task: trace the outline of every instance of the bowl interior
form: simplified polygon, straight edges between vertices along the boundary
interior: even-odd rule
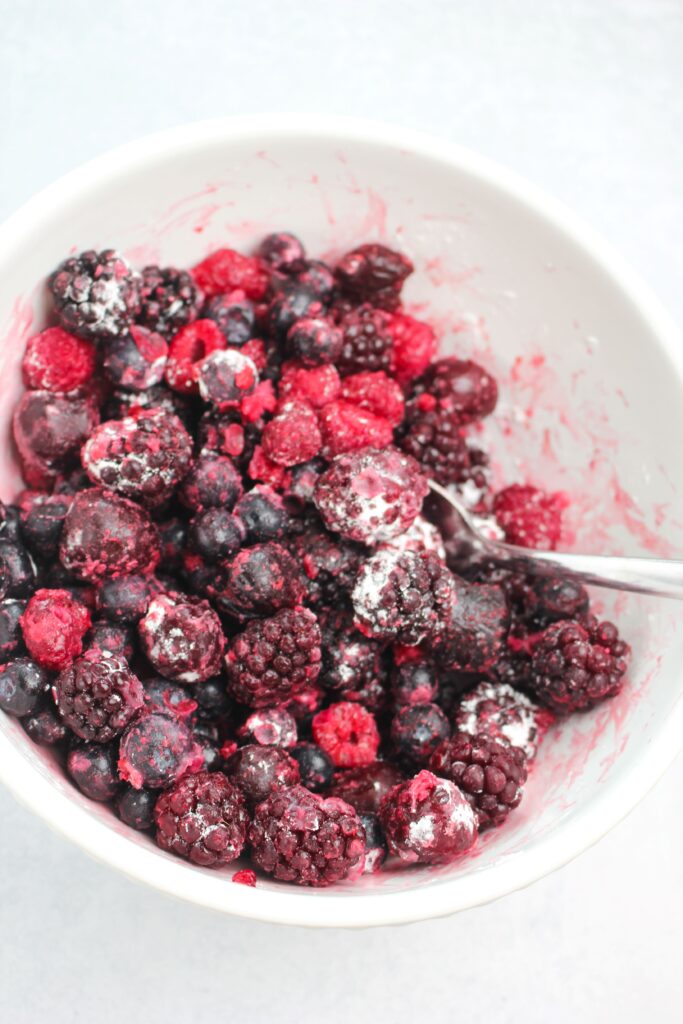
[[[0,496],[11,499],[20,485],[9,438],[12,408],[21,387],[19,365],[26,337],[46,322],[44,277],[65,254],[87,248],[118,247],[137,265],[153,262],[191,265],[213,248],[228,245],[248,251],[264,232],[277,228],[294,230],[312,254],[331,257],[360,242],[377,238],[406,251],[417,265],[406,291],[407,304],[437,327],[443,352],[476,357],[493,370],[501,385],[500,409],[485,429],[485,441],[493,450],[497,482],[525,481],[568,492],[568,530],[574,545],[587,551],[670,554],[682,548],[683,524],[677,516],[683,479],[678,443],[683,434],[680,371],[632,297],[581,243],[469,160],[419,146],[330,130],[262,127],[192,132],[115,155],[78,175],[57,193],[37,202],[0,234],[0,430],[5,441],[0,451]],[[620,697],[592,713],[566,721],[550,734],[535,766],[523,804],[503,828],[484,837],[473,856],[445,868],[389,871],[331,892],[297,890],[264,880],[255,891],[229,883],[231,872],[203,872],[158,851],[150,839],[123,828],[108,810],[77,794],[45,751],[33,746],[16,723],[0,715],[0,771],[22,798],[94,853],[136,876],[207,905],[274,920],[340,924],[379,923],[446,912],[499,894],[538,875],[590,843],[634,803],[646,759],[670,724],[679,695],[678,674],[683,632],[675,607],[650,599],[609,599],[597,594],[604,612],[614,616],[635,649],[629,684]]]

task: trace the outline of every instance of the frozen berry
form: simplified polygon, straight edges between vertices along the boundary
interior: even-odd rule
[[[276,746],[285,749],[293,748],[297,741],[297,723],[293,716],[284,708],[277,707],[257,710],[251,713],[238,731],[238,735],[249,742],[264,746]]]
[[[379,734],[374,716],[361,705],[346,701],[331,705],[314,716],[312,724],[314,740],[330,757],[336,767],[345,768],[368,765],[375,760],[379,744]]]
[[[328,364],[308,368],[295,361],[283,363],[281,376],[278,387],[280,402],[303,402],[319,410],[338,398],[341,386],[339,374],[334,366]]]
[[[557,547],[562,532],[562,512],[566,502],[563,495],[558,493],[551,494],[531,486],[521,485],[511,485],[496,494],[493,507],[496,520],[504,532],[506,542],[523,547],[552,550]]]
[[[13,433],[21,461],[24,478],[29,486],[40,489],[49,486],[54,480],[58,473],[70,469],[76,461],[81,447],[99,421],[98,410],[89,399],[53,394],[43,391],[26,391],[20,400],[13,417]]]
[[[65,590],[38,589],[32,596],[22,616],[21,623],[25,645],[31,656],[42,667],[52,671],[60,671],[65,668],[83,651],[83,638],[91,623],[89,611]]]
[[[343,342],[342,331],[331,321],[324,318],[303,317],[293,323],[287,334],[287,344],[292,357],[298,360],[304,365],[310,367],[328,363],[335,363],[341,354]]]
[[[18,717],[29,715],[38,709],[49,685],[47,673],[36,663],[28,658],[18,658],[0,666],[0,708],[9,714]]]
[[[249,819],[242,793],[221,773],[200,772],[184,777],[158,799],[154,812],[157,844],[162,848],[201,866],[217,868],[234,860],[240,855],[245,843]]]
[[[203,315],[217,324],[228,345],[241,347],[246,344],[254,335],[256,317],[253,304],[241,290],[222,295],[218,295],[210,299],[204,310]]]
[[[263,451],[269,459],[277,464],[288,467],[308,461],[316,456],[320,449],[322,443],[316,415],[312,408],[304,402],[290,401],[281,406],[276,416],[265,426],[262,436]]]
[[[368,305],[363,305],[347,313],[340,322],[343,340],[341,353],[336,362],[340,375],[345,376],[362,372],[391,371],[393,367],[393,338],[389,328],[389,319],[387,313]]]
[[[438,863],[447,862],[465,853],[474,845],[477,835],[477,823],[475,814],[461,790],[451,781],[437,777],[429,771],[423,769],[412,779],[396,786],[385,798],[381,805],[379,815],[387,840],[390,852],[406,863]]]
[[[341,398],[386,420],[395,428],[400,425],[404,417],[405,405],[402,389],[395,380],[382,371],[358,373],[345,377],[342,383]]]
[[[22,363],[23,378],[27,388],[35,390],[43,390],[54,393],[68,393],[89,383],[95,371],[95,351],[91,343],[56,327],[45,329],[28,340]]]
[[[381,645],[377,641],[367,638],[353,626],[350,615],[344,609],[326,614],[322,621],[323,637],[323,663],[321,681],[324,686],[346,700],[363,704],[373,711],[379,709],[385,701],[384,680],[384,670]]]
[[[291,519],[282,496],[266,485],[256,485],[253,489],[243,496],[235,507],[235,514],[245,526],[247,539],[250,544],[263,543],[274,540],[281,540],[287,533],[291,526]]]
[[[390,309],[396,309],[400,302],[400,291],[405,280],[412,272],[414,268],[412,263],[405,255],[379,243],[367,243],[357,247],[344,255],[336,266],[336,276],[344,293],[359,302],[365,301]]]
[[[471,474],[471,453],[462,429],[451,413],[435,409],[422,410],[413,406],[408,409],[406,429],[402,436],[400,444],[404,451],[417,460],[424,472],[437,482],[443,485],[463,483]]]
[[[203,681],[221,672],[224,638],[219,618],[206,601],[190,597],[175,597],[165,594],[153,598],[144,617],[139,621],[138,630],[143,649],[149,661],[163,677],[187,683],[194,683]]]
[[[118,388],[113,392],[104,406],[104,419],[122,419],[129,415],[133,416],[137,415],[142,411],[161,410],[172,416],[177,416],[189,430],[192,426],[193,416],[192,408],[188,399],[173,391],[164,384],[158,384],[141,391],[126,390],[122,388]]]
[[[231,459],[224,455],[208,453],[197,459],[186,476],[179,491],[180,500],[189,508],[195,511],[202,511],[207,508],[220,507],[230,510],[241,497],[243,488],[241,476]]]
[[[253,807],[266,799],[277,790],[297,784],[301,780],[297,761],[286,751],[274,746],[247,745],[238,749],[229,761],[226,770],[226,774],[245,796],[248,806]]]
[[[284,343],[290,329],[295,322],[303,318],[318,318],[324,314],[324,305],[314,294],[305,287],[297,286],[296,279],[292,279],[295,283],[274,299],[269,308],[267,318],[267,328],[270,336],[280,344]]]
[[[146,613],[150,599],[150,587],[148,582],[143,576],[131,576],[104,580],[98,587],[96,595],[96,605],[99,612],[109,620],[115,623],[135,623]]]
[[[234,349],[228,349],[213,352],[199,364],[197,375],[199,390],[202,398],[222,411],[238,405],[247,396],[253,392],[258,382],[258,371],[252,360],[241,351]]]
[[[138,317],[139,322],[151,330],[165,334],[172,333],[196,319],[201,299],[201,293],[190,274],[174,267],[161,267],[154,264],[145,267],[141,273],[140,288],[140,311]]]
[[[589,597],[585,588],[575,580],[559,577],[541,577],[533,579],[533,599],[530,603],[532,608],[527,608],[527,613],[535,625],[546,625],[553,621],[577,619],[588,612],[589,604]]]
[[[293,608],[303,597],[303,587],[297,563],[285,548],[275,542],[267,542],[240,551],[223,567],[210,591],[222,611],[237,617],[268,616],[283,608]]]
[[[324,886],[357,876],[363,871],[365,836],[356,812],[342,801],[334,798],[324,799],[301,786],[295,786],[277,792],[257,807],[249,833],[252,859],[256,866],[280,880],[303,885]]]
[[[372,544],[388,540],[407,529],[419,513],[428,488],[427,480],[420,472],[416,461],[393,448],[381,450],[370,449],[337,457],[327,471],[319,478],[315,493],[315,502],[328,528],[351,540]]]
[[[403,774],[395,764],[383,761],[375,761],[368,765],[336,771],[330,791],[331,794],[347,802],[357,810],[359,814],[377,813],[384,798],[392,789],[404,780]]]
[[[393,429],[388,419],[346,401],[333,401],[321,408],[319,418],[322,453],[325,458],[331,459],[339,455],[356,451],[369,447],[382,448],[393,443]]]
[[[214,563],[224,560],[237,551],[246,540],[246,530],[240,518],[224,508],[217,507],[208,509],[197,514],[190,522],[187,536],[189,548],[209,563]]]
[[[115,804],[116,811],[119,817],[126,825],[139,831],[148,831],[154,826],[154,809],[158,796],[156,792],[146,789],[137,790],[127,785],[121,785]]]
[[[269,275],[265,265],[260,259],[243,255],[231,249],[225,248],[215,251],[193,268],[192,275],[196,283],[208,297],[240,289],[252,300],[258,301],[264,298],[269,284]]]
[[[143,706],[143,691],[140,682],[122,659],[91,647],[59,675],[53,686],[53,696],[63,719],[76,735],[85,740],[106,743],[120,734]]]
[[[22,615],[26,606],[26,602],[8,599],[0,602],[0,664],[5,662],[23,651],[23,636],[20,623]]]
[[[144,695],[145,707],[150,710],[173,714],[185,722],[195,725],[198,703],[188,688],[163,678],[153,678],[144,681]]]
[[[26,732],[33,742],[41,746],[52,747],[63,743],[67,735],[67,729],[51,701],[38,704],[37,708],[22,718],[22,724]],[[0,693],[2,690],[2,678],[0,674]]]
[[[388,853],[388,848],[381,824],[376,814],[367,813],[360,815],[360,820],[364,830],[366,839],[365,844],[365,853],[364,874],[371,874],[380,870]]]
[[[127,262],[114,250],[104,250],[99,253],[88,250],[61,263],[48,279],[60,325],[64,328],[86,338],[115,337],[126,331],[139,310],[139,276],[132,272]]]
[[[445,627],[434,639],[434,651],[438,659],[445,667],[471,672],[483,672],[494,664],[503,646],[509,626],[509,613],[504,593],[499,586],[486,584],[469,584],[457,579],[455,597],[451,604],[451,616]]]
[[[118,767],[120,777],[135,789],[148,788],[156,789],[168,787],[187,772],[198,772],[204,767],[203,751],[195,741],[190,728],[175,715],[159,712],[152,712],[141,717],[130,725],[121,738]]]
[[[23,598],[28,596],[35,590],[36,573],[35,566],[27,551],[18,541],[0,538],[0,577],[3,581],[5,596],[9,598]]]
[[[323,529],[312,527],[302,533],[289,537],[289,548],[301,564],[306,590],[307,602],[314,605],[335,606],[350,594],[363,558],[364,550],[361,546],[334,536]]]
[[[535,757],[538,747],[554,716],[550,711],[541,707],[524,694],[505,684],[484,680],[461,698],[455,712],[454,723],[459,732],[505,741],[523,750],[529,762]]]
[[[286,232],[277,232],[266,235],[258,247],[257,255],[275,270],[285,274],[298,273],[305,266],[305,250],[300,240],[293,234]]]
[[[389,318],[388,327],[393,339],[394,367],[394,374],[400,384],[408,385],[425,372],[436,354],[437,342],[434,331],[430,325],[403,313],[395,313]]]
[[[397,754],[401,757],[418,764],[425,764],[436,749],[450,734],[450,726],[447,718],[441,709],[432,702],[401,707],[391,722],[391,739]]]
[[[72,748],[67,757],[66,765],[67,773],[81,792],[91,800],[103,802],[111,800],[116,794],[119,784],[116,768],[116,754],[113,745],[97,743],[81,743]]]
[[[408,660],[394,668],[391,679],[392,696],[398,705],[409,706],[433,702],[438,693],[438,676],[434,664],[420,660]]]
[[[130,661],[134,655],[134,638],[130,628],[122,625],[116,625],[105,620],[102,620],[94,623],[85,639],[86,647],[90,649],[96,649],[109,655]]]
[[[153,571],[159,559],[159,544],[157,532],[145,511],[133,502],[101,488],[93,488],[77,494],[65,519],[60,549],[60,558],[63,565],[80,579],[93,582],[109,577]]]
[[[102,364],[106,376],[115,386],[136,392],[143,391],[159,384],[163,380],[168,356],[168,345],[160,334],[140,326],[132,326],[129,331],[118,337],[110,339],[104,344]]]
[[[523,751],[504,740],[495,740],[486,736],[458,733],[442,744],[432,755],[429,768],[437,775],[455,783],[468,800],[476,814],[479,829],[501,824],[512,810],[520,803],[527,775],[526,758]]]
[[[300,743],[293,747],[290,752],[299,767],[302,785],[313,792],[323,791],[329,787],[332,781],[334,773],[334,767],[332,761],[326,752],[320,747],[313,743]]]
[[[330,267],[322,261],[316,260],[308,260],[301,271],[296,274],[297,283],[301,287],[324,305],[326,305],[331,301],[335,287],[334,275]]]
[[[285,609],[269,618],[249,622],[245,630],[232,639],[226,658],[226,665],[229,678],[228,691],[240,702],[255,708],[277,705],[316,680],[320,672],[321,656],[321,634],[315,615],[306,608]]]
[[[414,400],[415,405],[425,411],[435,409],[453,416],[457,423],[462,426],[483,418],[490,414],[495,408],[498,397],[498,388],[495,380],[481,365],[469,360],[463,360],[453,357],[446,357],[434,362],[415,386],[414,393],[418,396]]]
[[[70,498],[59,495],[49,495],[37,494],[21,511],[21,535],[24,542],[33,555],[45,561],[53,562],[57,560],[60,542],[64,521],[71,503]]]
[[[182,328],[170,341],[165,373],[165,380],[170,388],[183,394],[198,394],[200,368],[207,357],[213,353],[225,349],[226,341],[218,325],[211,319],[199,319]]]

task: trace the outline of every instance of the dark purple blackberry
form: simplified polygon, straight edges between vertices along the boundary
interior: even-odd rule
[[[525,694],[504,683],[483,680],[460,698],[453,710],[454,725],[459,732],[488,737],[495,740],[502,740],[523,749],[529,763],[536,755],[540,743],[555,717],[550,710],[539,705]]]
[[[397,705],[406,706],[429,703],[435,699],[439,690],[439,675],[433,663],[419,660],[408,660],[394,667],[391,676],[391,690],[393,698]]]
[[[228,345],[240,347],[254,337],[256,316],[253,303],[247,299],[243,292],[239,291],[213,297],[207,302],[202,315],[216,323],[225,338]]]
[[[238,749],[230,759],[226,767],[226,773],[231,780],[243,793],[249,807],[253,808],[271,795],[278,789],[284,788],[300,783],[300,773],[298,763],[287,751],[271,746],[248,745]]]
[[[324,886],[353,877],[362,872],[365,846],[365,835],[357,814],[351,807],[334,798],[324,799],[301,786],[295,786],[277,792],[257,807],[249,833],[252,859],[256,866],[280,880],[303,885]]]
[[[114,337],[124,334],[140,310],[140,280],[121,256],[113,250],[104,250],[99,253],[88,250],[61,263],[48,279],[60,325],[70,331],[85,338]]]
[[[305,267],[305,252],[302,242],[294,235],[287,232],[277,232],[266,235],[258,247],[256,255],[266,262],[272,269],[284,274],[298,274]]]
[[[30,555],[19,541],[0,539],[0,571],[5,583],[5,597],[14,599],[29,597],[36,588],[36,570]]]
[[[282,497],[268,485],[258,484],[240,499],[234,509],[236,515],[242,520],[247,532],[247,543],[252,544],[263,543],[282,539],[291,529],[290,516]]]
[[[318,527],[312,527],[301,534],[290,537],[290,549],[302,565],[307,601],[312,604],[327,607],[336,607],[341,602],[347,601],[356,579],[365,551],[361,545],[341,539]]]
[[[269,619],[250,621],[245,630],[232,639],[225,659],[229,678],[228,689],[232,696],[240,702],[255,708],[277,705],[315,681],[320,671],[321,653],[321,633],[315,615],[306,608],[282,609]]]
[[[116,387],[135,392],[142,392],[159,384],[163,381],[168,353],[168,346],[162,335],[139,326],[132,326],[129,331],[118,337],[109,339],[102,345],[102,367],[107,378]]]
[[[413,410],[408,410],[407,429],[400,442],[402,449],[413,456],[430,477],[443,485],[466,482],[471,469],[470,451],[466,442],[464,435],[450,413],[433,410],[417,413]]]
[[[367,813],[359,815],[365,834],[365,853],[364,874],[371,874],[380,870],[388,854],[388,848],[385,836],[377,814]]]
[[[587,615],[578,622],[556,622],[547,627],[534,642],[529,685],[540,701],[560,715],[587,710],[609,697],[613,697],[621,690],[630,657],[630,646],[620,639],[617,628],[611,623],[598,621],[595,616]]]
[[[162,267],[151,265],[144,268],[141,274],[140,289],[140,310],[137,318],[140,323],[154,331],[169,334],[175,333],[182,327],[196,319],[201,301],[201,292],[188,272],[171,267]]]
[[[67,756],[66,769],[69,776],[84,795],[93,800],[103,802],[109,801],[116,795],[119,785],[117,771],[115,746],[111,744],[91,743],[79,743],[72,748]]]
[[[48,674],[35,662],[28,658],[21,657],[0,666],[0,708],[9,714],[18,717],[28,716],[38,709],[49,688]]]
[[[147,578],[140,576],[127,576],[122,578],[104,580],[97,589],[96,596],[96,606],[101,615],[115,623],[135,623],[146,613],[150,599],[150,588]]]
[[[231,459],[224,455],[212,454],[203,454],[197,459],[184,479],[179,492],[180,499],[187,508],[197,511],[219,506],[231,510],[242,495],[243,488],[241,476]]]
[[[138,622],[138,633],[143,650],[148,660],[160,674],[166,678],[186,683],[195,683],[207,680],[220,672],[225,641],[219,617],[206,601],[185,595],[159,594],[151,600],[146,615]]]
[[[60,547],[60,558],[62,565],[79,579],[93,583],[104,578],[151,571],[156,567],[160,552],[157,532],[148,515],[140,506],[127,499],[101,488],[91,488],[76,495],[65,520]]]
[[[201,770],[204,764],[203,752],[194,739],[190,728],[173,714],[153,712],[143,715],[130,725],[121,738],[118,766],[120,777],[136,789],[147,788],[158,789],[170,786],[186,772],[195,772]]]
[[[127,785],[122,785],[119,793],[115,801],[115,808],[119,817],[126,825],[139,831],[148,831],[154,826],[154,808],[159,795],[155,791],[144,789],[137,790]]]
[[[243,795],[221,772],[203,772],[185,777],[175,784],[173,788],[159,797],[154,811],[157,844],[163,849],[204,867],[220,867],[239,857],[245,843],[249,819]]]
[[[333,272],[327,264],[318,260],[308,260],[303,269],[296,276],[297,283],[325,306],[331,302],[335,288],[335,280]]]
[[[376,306],[392,311],[396,310],[400,303],[400,291],[405,280],[414,270],[413,264],[405,255],[379,243],[365,243],[345,254],[338,263],[335,269],[336,277],[343,294],[357,302],[369,302]]]
[[[68,497],[59,495],[40,495],[35,496],[21,512],[21,534],[25,545],[34,556],[44,561],[57,561],[61,535],[65,518],[71,503]]]
[[[26,601],[10,600],[0,601],[0,663],[7,662],[23,650],[23,639],[20,620],[26,606]]]
[[[287,334],[287,343],[289,351],[292,357],[299,360],[303,365],[311,367],[329,363],[335,363],[341,355],[344,340],[341,329],[330,320],[323,318],[304,317],[294,322]]]
[[[318,298],[307,289],[296,284],[295,279],[292,284],[272,301],[267,314],[266,326],[269,336],[280,344],[284,343],[288,332],[294,322],[304,317],[317,317],[324,313],[324,305]]]
[[[383,661],[383,648],[378,642],[363,635],[354,627],[348,612],[341,610],[325,615],[321,621],[323,640],[323,662],[320,681],[323,686],[345,700],[362,703],[374,711],[382,706],[386,697],[384,686],[385,668]]]
[[[97,648],[88,650],[59,675],[53,686],[53,693],[55,701],[64,721],[79,738],[105,744],[120,734],[143,706],[143,690],[140,682],[123,660]]]
[[[498,585],[469,584],[457,579],[455,598],[451,605],[451,615],[445,629],[435,637],[433,651],[437,660],[446,668],[470,672],[484,672],[493,666],[501,653],[509,629],[509,612],[504,593]]]
[[[281,609],[294,607],[303,597],[303,588],[297,563],[285,548],[273,541],[239,551],[221,570],[209,591],[221,610],[236,617],[268,616]]]
[[[298,764],[301,778],[301,784],[313,792],[325,791],[331,784],[334,774],[334,766],[328,754],[315,743],[301,743],[296,745],[290,750],[290,754]]]
[[[189,549],[211,565],[230,557],[245,543],[247,536],[243,521],[235,514],[223,507],[213,507],[198,513],[192,519],[188,527],[187,540]]]
[[[495,740],[486,736],[458,733],[442,744],[432,755],[429,765],[432,772],[439,777],[449,779],[459,787],[476,813],[479,829],[502,824],[510,812],[520,803],[527,776],[527,764],[524,752],[501,739]]]
[[[41,746],[51,747],[59,745],[66,739],[67,729],[48,694],[34,711],[22,718],[21,723],[26,732],[33,742]]]
[[[427,770],[421,770],[415,777],[396,786],[384,799],[379,810],[380,821],[384,830],[390,852],[407,864],[448,862],[465,853],[474,845],[477,835],[477,823],[475,814],[459,787],[447,779],[439,778]]]
[[[85,638],[85,646],[124,660],[130,662],[135,655],[135,638],[132,628],[124,625],[117,625],[105,620],[101,620],[94,623]]]
[[[495,410],[498,396],[498,387],[495,379],[485,369],[475,362],[454,357],[446,357],[435,361],[413,387],[414,399],[410,408],[416,412],[433,410],[448,414],[456,424],[463,426],[485,417]]]
[[[361,372],[391,371],[393,360],[393,338],[388,326],[388,321],[385,313],[368,305],[363,305],[356,309],[352,310],[342,318],[340,325],[343,336],[343,342],[341,352],[336,362],[336,366],[342,377]]]
[[[391,739],[398,756],[416,764],[425,765],[436,749],[450,734],[450,726],[447,718],[441,709],[433,703],[425,703],[402,707],[393,718],[391,725]]]

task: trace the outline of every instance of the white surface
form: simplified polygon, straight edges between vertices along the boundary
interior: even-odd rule
[[[95,17],[93,4],[1,3],[0,214],[64,170],[112,144],[174,122],[213,114],[297,107],[377,116],[436,131],[506,162],[570,203],[614,241],[657,290],[676,317],[683,319],[681,149],[683,10],[675,3],[423,3],[419,5],[295,3],[182,3],[111,4]],[[175,904],[112,875],[48,833],[45,827],[0,794],[0,920],[4,941],[0,967],[0,1014],[13,1022],[171,1018],[266,1020],[273,1008],[282,1020],[405,1018],[531,1021],[677,1019],[682,830],[679,809],[683,767],[680,762],[638,810],[595,849],[560,873],[498,904],[446,921],[379,933],[319,935],[230,921]]]

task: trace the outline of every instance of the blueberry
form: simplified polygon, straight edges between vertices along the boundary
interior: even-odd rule
[[[312,743],[301,743],[293,747],[290,752],[299,765],[302,785],[314,792],[324,790],[331,784],[334,772],[334,766],[328,754],[317,745]]]
[[[47,692],[49,683],[47,673],[31,659],[25,658],[18,658],[4,665],[0,673],[0,708],[11,715],[19,717],[30,714],[37,708],[43,695]]]

